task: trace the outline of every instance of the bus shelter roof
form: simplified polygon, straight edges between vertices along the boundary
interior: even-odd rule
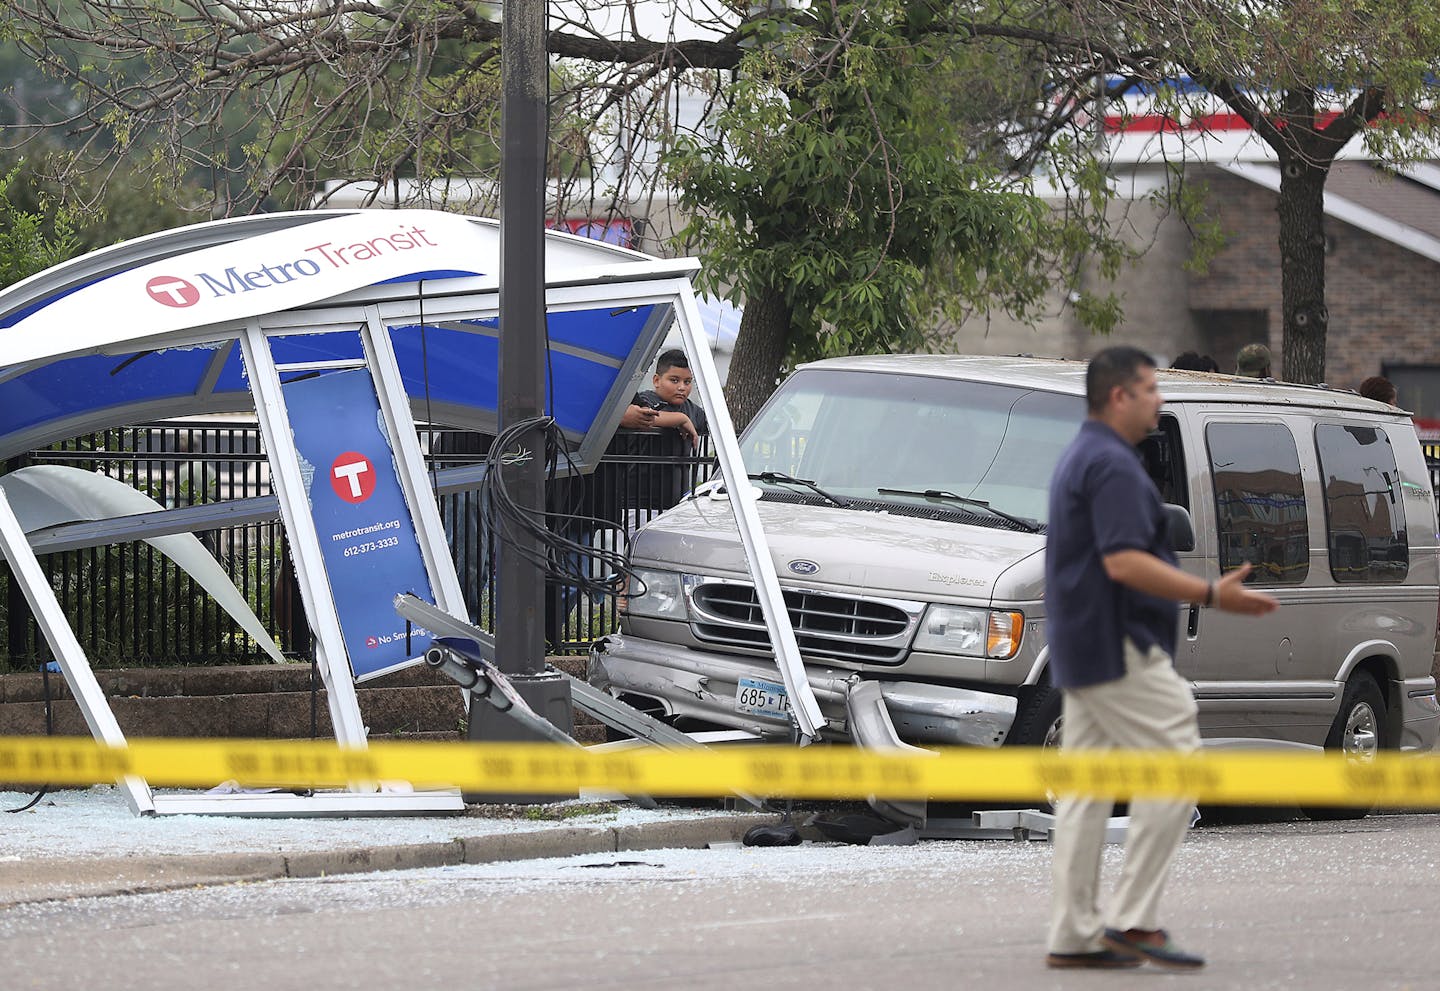
[[[415,420],[493,434],[498,402],[500,231],[498,221],[433,211],[330,210],[272,214],[214,221],[134,239],[62,263],[0,292],[0,458],[88,432],[152,419],[254,410],[254,404],[236,338],[246,323],[256,322],[269,333],[278,365],[361,360],[359,327],[376,315],[389,330]],[[645,362],[672,322],[677,289],[699,269],[694,259],[665,259],[553,230],[546,234],[547,323],[548,354],[547,408],[577,445],[594,432],[601,447],[613,431]]]

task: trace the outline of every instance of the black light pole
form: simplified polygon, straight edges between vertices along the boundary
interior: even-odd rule
[[[546,173],[548,66],[545,52],[547,0],[510,0],[502,5],[502,156],[501,161],[499,378],[499,429],[545,414],[545,334],[544,225]],[[562,675],[544,673],[544,591],[543,546],[531,537],[519,536],[520,546],[500,540],[497,576],[496,662],[532,708],[569,734],[573,729],[570,690]],[[537,427],[526,431],[502,453],[520,455],[505,468],[507,487],[519,505],[543,514],[545,503],[545,434]],[[473,740],[500,741],[538,740],[542,737],[501,715],[483,700],[471,700],[467,736]],[[513,802],[554,796],[505,796]]]

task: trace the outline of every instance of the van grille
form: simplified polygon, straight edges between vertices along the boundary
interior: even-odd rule
[[[799,648],[805,656],[869,663],[891,664],[903,661],[922,607],[920,603],[882,601],[797,589],[782,589],[783,596]],[[748,584],[727,582],[701,584],[692,591],[692,630],[698,639],[711,643],[767,650],[772,646],[754,587]]]

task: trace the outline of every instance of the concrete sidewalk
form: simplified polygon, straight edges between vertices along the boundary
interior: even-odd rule
[[[676,807],[645,811],[622,803],[575,801],[536,807],[478,806],[461,815],[430,817],[263,819],[211,816],[133,817],[122,795],[111,785],[49,793],[31,811],[0,815],[0,908],[21,903],[116,894],[152,892],[205,885],[374,871],[668,848],[701,848],[715,842],[735,842],[755,824],[778,821],[777,815]],[[30,795],[0,791],[0,811],[23,807]]]

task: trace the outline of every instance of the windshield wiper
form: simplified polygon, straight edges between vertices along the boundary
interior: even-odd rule
[[[747,478],[773,484],[784,484],[801,486],[809,489],[819,495],[838,508],[849,508],[849,501],[828,492],[813,481],[798,478],[782,473],[770,471],[765,471],[760,473],[748,474]]]
[[[1040,526],[1034,521],[1015,516],[995,508],[985,501],[961,496],[952,492],[936,489],[914,490],[878,487],[877,493],[916,496],[931,500],[944,500],[981,508],[997,517],[1013,523],[1031,533],[1040,533]]]

